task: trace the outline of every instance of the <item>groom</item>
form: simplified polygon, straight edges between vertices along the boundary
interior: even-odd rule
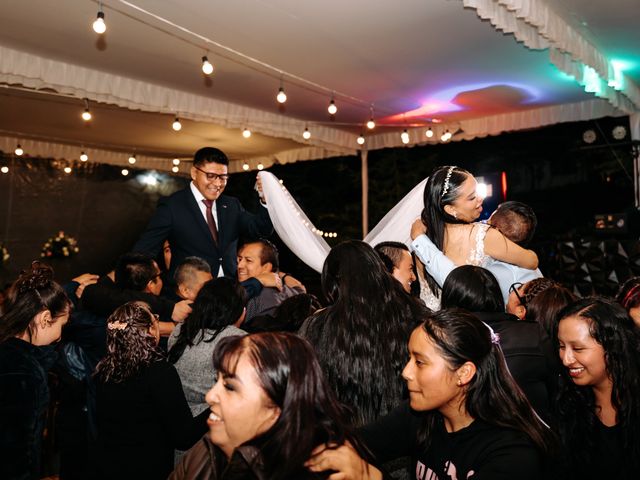
[[[508,201],[499,205],[489,218],[488,223],[499,231],[508,239],[521,246],[525,246],[534,235],[537,223],[537,219],[532,208],[524,203],[513,201]],[[423,263],[431,275],[441,288],[449,273],[457,266],[438,249],[426,235],[426,229],[421,219],[417,219],[412,225],[411,232],[412,243],[411,248]],[[488,265],[483,266],[487,269],[497,278],[506,305],[508,300],[510,287],[517,282],[523,284],[533,279],[543,277],[539,269],[533,270],[526,269],[490,258]]]
[[[146,252],[154,256],[160,253],[164,241],[168,240],[172,251],[172,255],[168,278],[172,279],[175,270],[187,257],[196,256],[206,260],[215,277],[223,276],[234,277],[237,269],[237,247],[239,238],[254,239],[270,236],[274,230],[263,198],[261,184],[259,178],[257,185],[262,205],[257,214],[252,214],[244,210],[238,199],[223,194],[229,178],[228,169],[229,160],[221,150],[211,147],[200,148],[195,154],[191,174],[192,181],[188,187],[160,200],[155,213],[141,237],[134,247],[135,251]]]

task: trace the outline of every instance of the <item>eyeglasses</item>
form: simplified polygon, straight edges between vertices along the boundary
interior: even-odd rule
[[[228,174],[219,174],[207,172],[196,166],[194,166],[195,169],[205,174],[207,180],[219,180],[223,183],[227,183],[229,176]]]
[[[518,291],[522,286],[523,288],[523,283],[519,282],[517,282],[512,284],[509,288],[509,293],[514,293],[520,303],[523,307],[526,307],[526,302],[525,298],[520,295]]]

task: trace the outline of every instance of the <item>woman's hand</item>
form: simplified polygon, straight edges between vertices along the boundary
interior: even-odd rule
[[[417,218],[413,223],[411,227],[411,239],[414,240],[420,235],[425,234],[427,230],[421,218]]]
[[[327,444],[321,445],[315,448],[310,459],[304,464],[310,471],[317,472],[329,470],[336,472],[327,477],[330,480],[381,480],[383,477],[380,471],[362,459],[351,445],[348,443],[338,447],[334,444]]]

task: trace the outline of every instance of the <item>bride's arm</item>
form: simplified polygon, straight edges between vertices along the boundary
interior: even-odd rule
[[[484,242],[484,248],[485,254],[490,256],[497,260],[516,265],[523,268],[535,270],[538,266],[538,258],[535,252],[521,247],[508,239],[495,228],[489,228],[486,234]]]

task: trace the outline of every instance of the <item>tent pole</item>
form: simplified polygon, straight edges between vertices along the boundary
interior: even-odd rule
[[[368,151],[363,149],[364,150],[360,150],[361,164],[361,172],[362,194],[362,239],[369,233],[368,226]]]

